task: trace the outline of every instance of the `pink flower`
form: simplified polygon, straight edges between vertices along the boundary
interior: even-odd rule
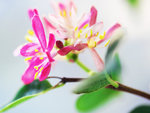
[[[51,54],[51,52],[53,48],[55,43],[55,39],[54,35],[50,33],[49,36],[49,40],[47,44],[47,42],[43,26],[38,14],[37,10],[36,9],[32,10],[29,10],[28,12],[30,19],[32,23],[32,26],[34,33],[31,31],[29,32],[32,37],[27,37],[27,40],[30,42],[22,46],[17,49],[18,50],[20,55],[26,58],[25,60],[28,61],[29,66],[28,67],[22,76],[22,80],[25,84],[29,84],[37,78],[41,81],[45,80],[49,74],[50,72],[51,66],[51,62],[55,61],[54,60],[53,57],[57,54]],[[34,35],[35,32],[36,38]]]
[[[49,15],[49,18],[44,17],[44,21],[48,32],[52,32],[52,29],[55,34],[63,39],[67,40],[68,44],[68,45],[63,48],[62,48],[57,52],[61,55],[65,55],[69,53],[71,51],[79,51],[84,49],[85,48],[94,48],[98,45],[102,43],[107,40],[109,41],[104,45],[107,46],[110,40],[108,40],[117,29],[121,27],[121,26],[118,22],[100,36],[100,33],[103,27],[103,22],[99,21],[98,23],[97,20],[97,11],[95,7],[93,5],[91,8],[89,13],[84,13],[79,19],[77,15],[77,10],[75,5],[72,0],[67,0],[67,2],[65,3],[61,3],[61,2],[57,4],[55,3],[53,3],[53,7],[55,11],[55,15]]]

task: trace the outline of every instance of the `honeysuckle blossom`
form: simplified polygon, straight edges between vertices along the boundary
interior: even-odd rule
[[[67,42],[67,45],[63,47],[62,46],[58,52],[59,54],[64,56],[65,55],[72,51],[73,52],[80,51],[86,48],[90,48],[91,51],[95,60],[96,64],[99,64],[98,69],[100,71],[103,69],[104,65],[103,61],[102,60],[99,55],[98,55],[94,49],[96,46],[106,41],[107,41],[104,46],[104,47],[108,45],[110,41],[109,39],[116,30],[122,26],[118,23],[117,23],[110,28],[105,32],[101,34],[100,34],[103,27],[103,22],[101,21],[97,22],[97,11],[95,7],[93,5],[91,8],[89,13],[84,13],[78,20],[77,15],[77,9],[75,5],[72,0],[67,0],[67,2],[66,3],[62,3],[60,2],[56,4],[57,3],[53,3],[53,7],[55,11],[55,15],[49,15],[49,18],[44,17],[44,21],[48,32],[52,32],[49,30],[53,30],[53,32],[63,39],[65,39],[65,42]]]
[[[51,52],[54,46],[55,42],[55,38],[53,34],[51,32],[49,35],[49,40],[47,44],[47,42],[43,26],[38,14],[37,10],[35,8],[34,10],[30,10],[28,11],[29,17],[32,23],[32,25],[33,31],[30,30],[29,33],[30,35],[26,37],[28,43],[20,47],[19,48],[19,54],[24,57],[25,57],[25,61],[27,61],[29,65],[28,67],[22,76],[22,81],[26,84],[27,84],[31,83],[34,79],[38,78],[41,81],[45,80],[50,72],[51,67],[51,63],[54,61],[53,57],[57,54],[51,54]],[[35,36],[34,34],[35,32]]]
[[[54,15],[49,15],[49,18],[44,17],[44,21],[48,32],[52,32],[52,29],[56,34],[56,35],[68,41],[69,43],[69,45],[63,48],[59,51],[57,52],[61,55],[65,55],[72,50],[76,50],[79,51],[87,47],[92,48],[93,48],[100,44],[106,40],[108,40],[108,42],[106,42],[105,47],[109,42],[108,38],[109,39],[114,31],[120,27],[120,24],[117,23],[111,27],[108,31],[103,33],[103,35],[99,35],[103,27],[103,22],[96,22],[97,18],[97,11],[95,7],[93,5],[89,13],[84,13],[78,20],[77,15],[77,10],[75,4],[70,0],[69,0],[64,4],[60,2],[58,4],[54,3],[53,4],[54,9],[56,14]]]

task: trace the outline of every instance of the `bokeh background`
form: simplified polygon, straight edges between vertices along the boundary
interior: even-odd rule
[[[133,87],[150,93],[150,12],[150,0],[139,0],[138,6],[134,7],[126,0],[74,0],[77,6],[79,15],[85,11],[89,11],[91,5],[93,5],[98,9],[99,13],[98,19],[104,21],[105,28],[108,28],[116,22],[119,22],[124,28],[126,30],[124,38],[120,47],[119,52],[123,66],[122,79],[122,83]],[[27,13],[28,8],[37,8],[42,16],[47,15],[53,11],[50,5],[50,0],[0,0],[0,106],[1,106],[8,102],[14,96],[17,91],[23,84],[20,79],[22,74],[27,66],[24,62],[23,57],[14,57],[13,52],[17,46],[25,42],[24,37],[28,29],[31,29],[31,24],[28,18]],[[32,99],[6,112],[9,113],[77,113],[77,110],[75,108],[75,102],[78,96],[72,93],[72,89],[74,86],[74,84],[68,84],[63,87],[49,92],[45,94],[38,97]],[[104,106],[91,112],[94,113],[126,113],[128,112],[138,105],[143,104],[149,104],[149,101],[140,97],[125,93],[122,94],[108,103]],[[52,70],[51,75],[64,76],[81,77],[85,77],[88,75],[75,64],[71,64],[63,61],[60,61]],[[79,57],[83,62],[93,69],[95,69],[94,64],[90,55],[87,50]],[[104,59],[104,56],[106,49],[101,49],[97,49]]]

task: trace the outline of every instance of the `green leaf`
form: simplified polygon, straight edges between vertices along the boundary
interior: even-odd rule
[[[108,74],[111,75],[111,78],[116,81],[120,80],[121,68],[122,70],[121,65],[119,55],[116,53],[113,57],[108,60],[106,65],[105,68]]]
[[[47,80],[39,82],[39,80],[35,80],[35,81],[28,85],[24,85],[18,92],[12,101],[10,102],[2,108],[0,109],[0,113],[1,113],[14,107],[22,103],[23,102],[28,100],[39,95],[43,94],[49,90],[50,90],[52,86]]]
[[[88,78],[89,79],[82,80],[74,90],[73,92],[77,94],[84,93],[89,93],[95,91],[108,85],[109,83],[106,78],[105,75],[105,73],[96,73],[96,74]]]
[[[110,100],[115,96],[119,94],[119,92],[109,89],[103,88],[97,91],[85,94],[84,94],[77,99],[76,103],[76,107],[78,111],[83,112],[88,112],[100,106],[102,107],[106,102]]]
[[[127,0],[130,5],[134,7],[138,6],[139,2],[139,0]]]
[[[131,113],[150,113],[150,106],[148,105],[141,105],[143,106],[139,106],[135,108],[135,109],[130,112]]]
[[[121,36],[117,37],[116,37],[113,39],[112,40],[110,43],[105,56],[105,64],[107,64],[107,63],[112,57],[115,52],[115,51],[117,48],[122,38]]]

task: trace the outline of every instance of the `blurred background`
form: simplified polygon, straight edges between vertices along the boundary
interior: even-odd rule
[[[123,41],[120,47],[119,52],[121,60],[123,66],[122,79],[122,83],[133,87],[150,93],[150,28],[150,0],[139,0],[137,6],[128,2],[128,0],[78,0],[74,0],[77,6],[79,15],[85,11],[89,11],[91,5],[94,5],[98,10],[99,15],[98,16],[99,20],[103,20],[105,25],[104,29],[108,28],[115,23],[118,22],[121,24],[126,31]],[[21,57],[14,57],[13,52],[18,45],[25,43],[24,37],[26,34],[28,29],[31,29],[31,24],[28,18],[27,13],[28,8],[37,8],[41,16],[47,15],[53,11],[50,4],[51,0],[0,0],[0,107],[11,100],[17,91],[23,84],[20,78],[25,69],[27,65],[24,63],[24,59]],[[6,112],[9,113],[71,113],[78,113],[75,107],[75,102],[78,96],[72,93],[72,88],[76,84],[68,84],[63,87],[56,89],[38,97],[32,99]],[[132,95],[127,93],[123,93],[117,98],[115,98],[104,106],[97,109],[90,113],[126,113],[128,112],[138,105],[143,104],[149,104],[149,101],[143,98]],[[68,63],[61,60],[52,70],[50,75],[78,77],[85,77],[88,75],[83,71],[75,64]],[[91,68],[95,70],[93,61],[88,51],[86,51],[80,55],[80,59]],[[106,49],[100,49],[97,49],[104,59],[104,56]]]

